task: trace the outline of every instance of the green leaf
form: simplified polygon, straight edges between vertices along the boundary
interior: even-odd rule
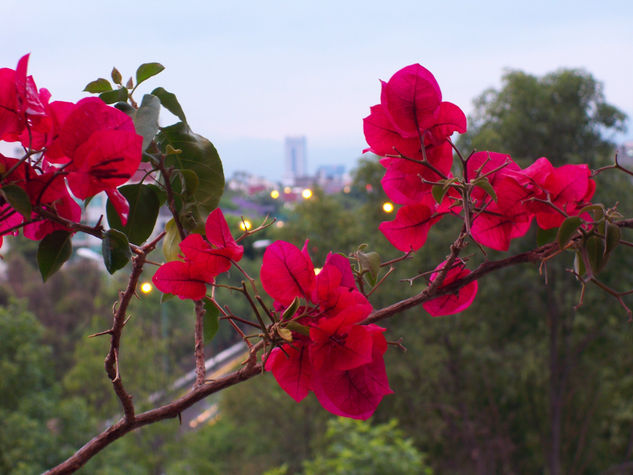
[[[43,279],[45,281],[58,270],[60,269],[64,262],[68,260],[72,254],[71,233],[64,230],[57,230],[45,236],[38,246],[37,257],[38,266]]]
[[[618,225],[608,222],[606,225],[605,233],[605,237],[604,254],[607,255],[611,253],[619,244],[621,237],[621,231]]]
[[[219,311],[215,304],[210,301],[206,300],[204,303],[205,313],[203,317],[203,339],[205,344],[209,343],[217,333],[219,326]]]
[[[131,252],[127,236],[121,232],[114,229],[110,229],[104,233],[104,236],[102,240],[102,252],[105,266],[109,273],[112,274],[125,266],[131,257]]]
[[[581,218],[577,216],[573,216],[565,219],[561,225],[558,230],[557,237],[557,241],[559,245],[560,249],[563,249],[578,229],[584,222]]]
[[[165,69],[164,66],[156,62],[150,63],[145,63],[139,66],[136,72],[136,78],[137,86],[149,78],[158,74]]]
[[[225,180],[221,161],[215,148],[211,142],[205,138],[192,132],[185,123],[181,122],[162,129],[158,135],[158,143],[162,150],[166,149],[167,145],[171,145],[175,149],[180,149],[183,153],[175,155],[169,155],[166,160],[168,166],[180,169],[187,169],[193,171],[199,179],[199,185],[193,196],[196,201],[207,213],[216,208],[223,193]]]
[[[125,87],[128,89],[133,89],[134,85],[132,78],[133,77],[129,77],[128,81],[126,83]]]
[[[431,189],[431,192],[434,199],[439,205],[442,201],[449,188],[441,185],[433,185]]]
[[[157,96],[163,106],[170,112],[179,118],[183,123],[187,122],[184,112],[175,95],[161,87],[157,87],[150,94]]]
[[[136,112],[136,110],[129,104],[127,102],[119,101],[114,104],[114,107],[118,109],[127,114],[130,118],[134,119]]]
[[[32,208],[30,199],[25,190],[17,185],[6,185],[1,188],[1,191],[8,203],[23,216],[27,219],[31,219]]]
[[[361,272],[367,272],[367,277],[370,285],[374,286],[377,280],[378,274],[380,270],[381,259],[379,254],[375,252],[364,253],[359,251],[357,254],[361,268]]]
[[[126,226],[123,226],[119,216],[109,199],[106,205],[106,211],[108,222],[111,228],[115,229],[124,233],[132,244],[140,245],[149,237],[154,229],[158,215],[160,206],[160,201],[153,187],[149,185],[139,184],[121,186],[119,190],[127,200],[130,207]]]
[[[143,96],[141,104],[134,117],[134,124],[137,133],[143,137],[142,150],[146,150],[151,143],[159,129],[158,121],[160,109],[160,102],[158,98],[150,94],[147,94]]]
[[[494,201],[497,202],[497,197],[496,193],[494,189],[490,183],[487,177],[480,177],[473,182],[473,186],[478,187],[482,189],[490,196],[491,196]]]
[[[120,73],[116,67],[113,67],[111,74],[111,77],[114,83],[117,84],[121,85],[122,77],[121,73]]]
[[[278,328],[277,331],[278,335],[284,340],[288,342],[292,342],[293,341],[292,332],[287,328]]]
[[[604,243],[602,238],[596,235],[593,235],[588,237],[585,243],[585,247],[590,265],[594,275],[597,274],[603,269],[607,262],[609,256],[604,254]]]
[[[94,93],[100,93],[110,91],[112,90],[112,86],[108,80],[103,78],[99,78],[91,82],[86,85],[84,89],[85,92]]]
[[[579,216],[586,212],[593,212],[593,217],[595,221],[599,221],[604,218],[605,212],[603,204],[593,204],[583,207],[578,213]]]
[[[167,198],[167,194],[165,190],[162,188],[154,184],[147,184],[149,185],[145,185],[153,189],[157,196],[159,200],[159,206],[161,206],[165,203]]]
[[[580,251],[575,252],[574,266],[574,270],[578,276],[582,279],[585,275],[586,273],[586,269],[583,258],[582,253],[584,250]]]
[[[186,196],[194,196],[194,194],[198,188],[199,184],[199,179],[197,175],[194,171],[186,169],[180,169],[182,170],[177,170],[175,175],[179,176],[181,178],[181,182],[179,186],[179,192]]]
[[[287,328],[300,334],[308,336],[310,332],[310,328],[297,322],[296,320],[291,320],[286,323],[286,328]]]
[[[284,311],[281,318],[281,321],[290,320],[294,315],[299,307],[300,302],[298,297],[295,297],[292,302]]]
[[[163,240],[163,253],[167,261],[178,260],[180,252],[180,248],[179,246],[181,239],[177,226],[173,218],[166,223],[165,230],[166,234]]]
[[[122,102],[127,101],[128,97],[128,90],[125,88],[121,88],[110,91],[101,93],[98,97],[107,104],[112,104],[118,102]]]
[[[545,230],[541,229],[542,228],[537,228],[537,233],[536,238],[537,246],[542,246],[549,243],[553,242],[556,238],[558,233],[558,228],[553,228]]]

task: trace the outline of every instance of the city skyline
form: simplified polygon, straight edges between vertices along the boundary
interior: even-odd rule
[[[622,0],[604,0],[599,6],[588,0],[551,2],[544,0],[520,3],[494,0],[452,2],[450,9],[437,3],[397,0],[388,4],[371,0],[342,2],[327,0],[318,3],[275,0],[266,3],[247,1],[237,6],[221,2],[167,1],[109,2],[107,15],[124,10],[127,22],[103,21],[104,5],[68,0],[61,2],[31,1],[27,9],[17,0],[3,0],[0,14],[5,21],[0,32],[0,66],[14,68],[22,54],[31,53],[29,68],[39,86],[49,88],[55,100],[79,100],[84,86],[98,77],[108,77],[114,65],[128,78],[142,62],[160,61],[167,69],[137,92],[145,93],[160,85],[178,95],[193,129],[211,140],[218,148],[228,175],[239,168],[274,177],[283,173],[283,149],[284,136],[305,135],[310,143],[310,165],[342,163],[351,169],[365,146],[361,121],[380,97],[380,83],[406,64],[420,63],[432,71],[441,86],[444,99],[460,106],[467,114],[473,111],[472,100],[489,87],[499,87],[505,69],[517,69],[539,75],[561,68],[583,68],[603,82],[606,100],[633,116],[633,58],[625,53],[633,48],[633,34],[630,27],[633,4]],[[633,139],[631,129],[617,138],[621,142]],[[174,118],[163,117],[164,125]]]

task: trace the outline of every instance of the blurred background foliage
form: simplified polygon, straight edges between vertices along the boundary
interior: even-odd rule
[[[81,473],[111,474],[182,473],[278,474],[447,473],[625,473],[633,467],[632,328],[617,300],[595,288],[588,288],[583,305],[578,308],[580,287],[568,270],[573,264],[573,253],[564,253],[542,269],[529,265],[504,269],[480,279],[476,303],[460,315],[432,319],[419,307],[389,320],[387,339],[403,343],[406,353],[394,346],[387,353],[386,364],[393,395],[387,397],[369,422],[342,421],[325,413],[311,395],[298,405],[267,374],[221,392],[219,417],[195,431],[186,431],[176,420],[164,421],[128,435],[91,460]],[[4,258],[7,268],[0,295],[0,473],[38,473],[67,457],[121,412],[102,367],[108,344],[107,337],[86,338],[110,326],[112,304],[124,283],[125,271],[107,278],[94,262],[75,260],[43,285],[35,266],[35,244],[14,238]],[[622,129],[625,115],[603,99],[600,83],[585,71],[561,70],[539,78],[514,70],[505,75],[500,89],[487,91],[477,100],[469,131],[457,144],[467,154],[472,148],[508,153],[523,164],[545,155],[556,165],[584,162],[596,167],[612,162],[614,150],[610,134]],[[307,238],[314,263],[320,267],[329,251],[352,253],[364,242],[385,261],[399,256],[377,229],[379,223],[390,218],[381,209],[386,198],[379,183],[384,171],[374,156],[359,159],[350,193],[327,195],[316,189],[312,198],[284,211],[285,227],[273,227],[245,239],[244,269],[257,277],[263,251],[253,243],[265,239],[285,239],[301,247]],[[193,367],[193,305],[175,298],[161,304],[157,291],[137,298],[129,310],[132,317],[124,332],[120,358],[123,378],[140,411],[152,407],[147,398]],[[449,217],[433,227],[426,245],[410,259],[404,260],[371,298],[374,307],[384,306],[422,290],[425,280],[402,281],[432,269],[444,258],[462,225]],[[594,200],[612,207],[619,199],[621,212],[631,215],[630,180],[625,174],[608,170],[597,177],[598,191]],[[617,290],[633,289],[633,255],[621,245],[600,278]],[[239,340],[227,322],[221,320],[219,332],[205,350],[209,357]],[[252,320],[247,303],[237,293],[218,288],[216,297],[236,314]],[[472,263],[501,257],[500,253],[467,248]],[[536,246],[536,230],[512,245],[517,253]],[[218,282],[239,284],[240,276],[233,271]],[[237,235],[238,217],[228,221]],[[154,269],[148,266],[143,280],[150,279]],[[230,210],[230,192],[221,203]]]

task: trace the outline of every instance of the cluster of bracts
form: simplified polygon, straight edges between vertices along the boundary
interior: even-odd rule
[[[116,188],[128,181],[138,168],[142,157],[142,138],[137,134],[132,120],[128,115],[96,98],[86,98],[75,103],[60,101],[50,101],[51,95],[47,89],[38,89],[32,77],[27,75],[28,55],[21,58],[15,70],[7,68],[0,69],[0,140],[14,143],[25,152],[18,159],[0,154],[1,185],[4,193],[0,201],[0,236],[17,234],[21,228],[26,238],[40,240],[57,229],[68,229],[63,221],[78,223],[81,219],[81,209],[73,197],[84,200],[105,190],[124,223],[130,206]]]
[[[567,165],[556,168],[544,157],[523,170],[506,154],[479,151],[463,159],[449,138],[454,132],[465,133],[467,125],[463,112],[454,104],[442,101],[441,90],[432,74],[420,65],[411,65],[397,72],[388,82],[382,82],[381,101],[364,121],[364,130],[370,151],[385,158],[380,161],[386,170],[382,184],[387,195],[400,207],[394,220],[380,224],[380,230],[394,247],[406,253],[423,247],[431,227],[448,214],[464,221],[465,235],[480,245],[505,252],[513,239],[525,235],[534,218],[541,229],[558,228],[565,219],[580,214],[594,193],[595,184],[586,165]],[[28,54],[20,60],[16,69],[0,68],[0,139],[20,146],[24,152],[20,158],[0,156],[0,235],[17,234],[20,229],[27,238],[39,240],[58,228],[72,231],[68,224],[80,222],[81,210],[75,199],[84,200],[105,191],[125,225],[129,204],[117,189],[138,170],[142,156],[142,139],[128,115],[96,98],[85,98],[76,103],[53,101],[47,89],[38,90],[32,77],[27,75]],[[279,240],[265,250],[260,276],[262,286],[274,302],[271,312],[274,322],[267,330],[266,340],[275,346],[264,355],[266,370],[271,371],[283,389],[298,402],[312,390],[323,407],[334,414],[363,419],[372,416],[383,396],[390,393],[383,357],[387,347],[383,327],[364,322],[374,309],[359,289],[349,259],[338,254],[329,254],[320,272],[316,272],[307,250]],[[202,300],[218,275],[227,271],[241,259],[244,250],[232,236],[222,212],[218,208],[208,215],[204,235],[193,233],[180,242],[180,259],[163,264],[152,278],[158,289],[185,299]],[[475,280],[454,293],[428,300],[422,306],[433,316],[459,313],[472,303],[478,288]],[[429,281],[443,273],[442,287],[470,274],[464,261],[453,258],[445,271],[446,260],[436,268]],[[454,153],[458,153],[462,166],[460,177],[452,175]]]

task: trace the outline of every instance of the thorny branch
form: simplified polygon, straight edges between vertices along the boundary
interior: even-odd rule
[[[263,373],[262,363],[258,361],[257,353],[264,348],[263,340],[253,345],[249,343],[249,358],[241,368],[221,378],[196,384],[187,394],[167,404],[135,416],[130,396],[124,390],[118,370],[116,357],[122,329],[125,321],[125,311],[133,294],[147,253],[156,246],[162,235],[141,248],[134,260],[134,267],[126,290],[122,293],[116,310],[112,329],[103,333],[111,333],[111,349],[106,362],[108,373],[124,407],[124,417],[91,440],[64,462],[50,470],[46,474],[61,474],[74,472],[108,445],[136,428],[166,419],[177,417],[181,412],[209,395]],[[536,263],[560,253],[558,243],[551,243],[526,252],[495,261],[485,261],[465,277],[456,280],[445,286],[441,286],[447,272],[452,266],[466,244],[466,235],[463,231],[458,239],[452,244],[450,253],[446,263],[429,286],[417,295],[372,312],[361,324],[369,324],[392,317],[431,299],[456,292],[468,284],[492,272],[508,267],[525,263]],[[633,219],[617,221],[617,226],[629,228],[633,227]],[[232,324],[232,318],[218,304],[214,302]]]
[[[204,349],[204,336],[203,322],[205,311],[204,300],[199,300],[195,302],[195,314],[196,318],[195,325],[195,346],[194,350],[195,358],[195,370],[196,374],[195,387],[202,385],[204,383],[206,375]]]

